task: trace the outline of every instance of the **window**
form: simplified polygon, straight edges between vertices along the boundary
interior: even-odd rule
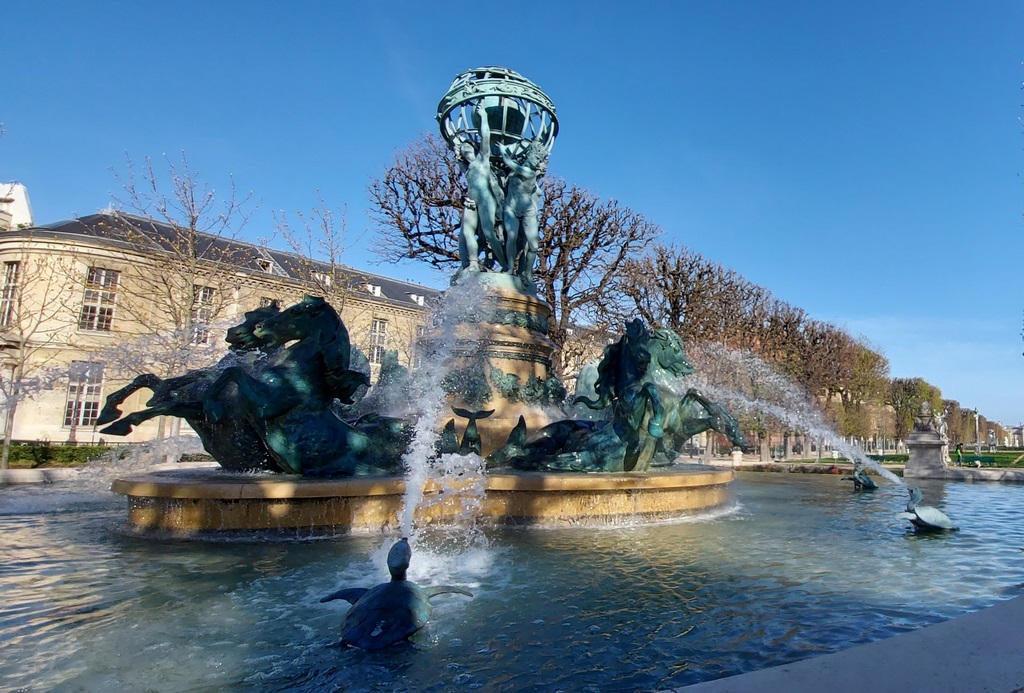
[[[376,297],[380,297],[382,292],[382,286],[369,283],[365,285],[365,289],[372,295]]]
[[[425,296],[412,293],[409,294],[411,300],[415,303],[420,306],[425,306]]]
[[[271,273],[273,269],[273,265],[272,261],[265,259],[258,259],[257,262],[258,267],[264,272]]]
[[[412,359],[411,368],[416,369],[422,367],[424,360],[424,354],[425,348],[422,342],[422,338],[426,336],[429,328],[425,325],[420,324],[415,326],[415,336],[412,341],[411,346]]]
[[[325,273],[316,272],[314,275],[314,279],[323,287],[327,289],[331,288],[332,282],[332,277]]]
[[[0,327],[11,327],[16,319],[17,304],[20,275],[20,261],[4,262],[4,282],[0,297]]]
[[[210,324],[216,313],[215,299],[217,291],[213,288],[194,285],[194,300],[192,314],[193,337],[192,342],[197,345],[207,345],[210,341]]]
[[[382,365],[386,348],[388,321],[383,319],[373,319],[371,326],[370,337],[370,354],[369,359],[371,363]]]
[[[64,426],[74,427],[79,426],[93,426],[98,416],[102,399],[102,383],[104,366],[103,362],[72,361],[69,370],[69,382],[64,415]]]
[[[90,267],[88,271],[80,316],[78,326],[80,330],[97,331],[111,331],[119,282],[120,272],[98,267]]]

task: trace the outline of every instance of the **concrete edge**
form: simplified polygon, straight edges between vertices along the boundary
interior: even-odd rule
[[[1024,627],[1024,595],[945,622],[879,641],[833,653],[748,673],[674,689],[674,693],[740,693],[754,691],[761,693],[819,693],[825,688],[831,693],[882,693],[920,690],[935,693],[989,692],[1010,693],[1024,690]]]
[[[7,485],[41,483],[48,483],[73,480],[77,478],[80,472],[80,468],[40,468],[38,469],[14,469],[0,470],[0,485]]]

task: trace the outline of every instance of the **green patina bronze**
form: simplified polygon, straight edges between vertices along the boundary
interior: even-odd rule
[[[313,476],[389,475],[402,470],[401,459],[412,434],[408,421],[370,413],[349,424],[331,409],[335,399],[350,405],[356,393],[368,383],[366,375],[350,369],[352,350],[347,330],[333,308],[322,298],[308,297],[287,309],[248,313],[246,322],[233,330],[238,349],[259,347],[267,353],[261,358],[241,360],[186,376],[189,386],[176,388],[172,402],[126,416],[103,429],[108,434],[125,435],[139,422],[160,414],[183,416],[197,430],[208,452],[228,469],[261,469]],[[118,417],[117,406],[127,395],[121,390],[107,399],[105,420]]]
[[[271,359],[276,358],[280,349],[272,346],[269,339],[255,334],[255,329],[262,321],[276,316],[279,311],[275,305],[247,312],[243,323],[228,330],[226,340],[231,351],[214,368],[192,371],[182,376],[164,379],[150,373],[137,376],[129,385],[109,394],[96,424],[102,426],[101,433],[121,436],[130,434],[135,426],[158,416],[173,416],[184,418],[199,436],[206,450],[226,469],[233,471],[286,471],[275,459],[254,427],[247,420],[231,418],[212,423],[207,421],[202,406],[202,395],[216,379],[223,368],[238,367],[253,375],[261,371]],[[123,415],[119,407],[133,393],[142,388],[154,391],[145,409]]]
[[[464,367],[451,369],[442,380],[442,387],[448,396],[462,401],[468,407],[479,409],[493,399],[493,392],[491,386],[486,377],[486,359],[477,353]]]
[[[432,613],[431,599],[439,594],[456,593],[472,597],[472,593],[464,588],[453,586],[421,587],[407,579],[407,572],[411,559],[412,552],[407,539],[403,538],[389,550],[387,562],[391,580],[371,588],[343,588],[324,597],[319,601],[327,602],[337,599],[348,601],[352,606],[343,619],[341,640],[343,644],[367,650],[375,650],[385,648],[407,639],[426,624]]]
[[[563,403],[567,395],[567,391],[559,379],[553,376],[543,379],[533,375],[524,384],[518,375],[505,373],[496,367],[492,367],[490,374],[491,383],[498,394],[510,402],[522,402],[528,404],[557,406]]]
[[[725,409],[691,387],[681,399],[662,384],[667,379],[693,373],[678,336],[667,330],[648,331],[640,319],[626,324],[626,332],[617,342],[606,347],[594,383],[595,397],[579,396],[574,400],[608,415],[604,420],[569,419],[553,423],[528,436],[523,420],[510,435],[506,445],[495,452],[489,460],[492,465],[531,470],[596,471],[647,471],[658,456],[661,461],[672,461],[685,441],[693,435],[710,429],[724,434],[736,445],[746,444],[737,422]]]
[[[549,321],[546,316],[529,312],[503,309],[493,310],[467,314],[461,321],[467,323],[486,323],[521,327],[542,334],[548,334]]]
[[[481,270],[480,251],[486,254],[484,268],[494,268],[517,278],[523,290],[534,291],[533,273],[539,242],[539,180],[547,171],[547,160],[559,129],[554,105],[539,87],[512,70],[500,67],[482,67],[459,74],[438,105],[437,118],[442,136],[455,153],[466,180],[466,192],[460,234],[460,251],[463,271],[477,272]]]

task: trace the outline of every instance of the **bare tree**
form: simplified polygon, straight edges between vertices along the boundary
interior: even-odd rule
[[[368,190],[371,202],[370,214],[376,222],[378,230],[373,249],[383,262],[399,262],[410,259],[425,262],[439,269],[457,268],[460,264],[458,234],[463,203],[464,189],[456,159],[439,136],[426,133],[396,154],[394,161],[381,178],[371,180]]]
[[[603,201],[585,189],[551,175],[540,181],[544,203],[540,216],[540,259],[534,275],[538,285],[538,295],[552,305],[553,315],[549,335],[559,348],[565,344],[574,323],[585,323],[601,328],[602,301],[621,265],[629,256],[642,254],[661,229],[641,215],[610,200]],[[380,233],[374,250],[383,261],[420,260],[439,268],[457,268],[460,264],[458,237],[464,190],[455,158],[436,135],[426,135],[400,152],[382,177],[370,183],[371,212]],[[560,374],[565,368],[556,362],[554,370]]]
[[[33,252],[34,238],[30,235],[15,247],[0,249],[4,284],[0,290],[0,366],[3,370],[0,385],[5,423],[2,451],[0,455],[0,468],[7,469],[15,419],[19,403],[36,392],[50,388],[57,379],[66,373],[59,363],[60,352],[71,341],[75,322],[68,297],[74,294],[80,271],[73,253]]]
[[[348,238],[348,228],[345,210],[334,210],[328,206],[318,192],[317,199],[319,205],[308,212],[294,212],[299,224],[292,226],[283,210],[274,213],[276,228],[292,252],[293,265],[289,269],[295,278],[307,287],[307,292],[324,297],[340,314],[346,306],[346,300],[353,292],[366,283],[366,276],[354,271],[343,263],[344,254],[357,242]]]
[[[139,173],[129,157],[125,176],[116,175],[124,192],[113,197],[118,208],[107,213],[102,233],[118,242],[124,250],[119,259],[123,269],[117,289],[119,330],[126,338],[102,355],[115,372],[126,378],[146,369],[164,378],[215,363],[223,354],[216,336],[227,317],[225,308],[235,302],[241,285],[239,269],[258,261],[250,247],[235,240],[250,218],[251,193],[240,197],[232,181],[227,194],[220,196],[190,166],[184,153],[179,164],[168,161],[167,184],[157,174],[149,157]]]
[[[580,322],[602,331],[614,327],[617,333],[622,325],[609,325],[602,309],[623,263],[631,257],[642,254],[651,241],[661,233],[661,229],[642,215],[620,205],[614,200],[602,201],[590,192],[558,178],[550,178],[543,181],[545,201],[540,220],[541,238],[538,265],[534,273],[538,283],[538,295],[552,307],[554,317],[548,334],[560,350],[568,341],[572,327]],[[566,372],[565,364],[556,364],[556,374],[560,376]]]

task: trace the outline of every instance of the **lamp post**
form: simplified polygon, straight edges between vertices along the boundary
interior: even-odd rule
[[[976,407],[973,411],[975,418],[975,454],[980,457],[981,451],[980,435],[979,426],[979,417],[978,410]]]

